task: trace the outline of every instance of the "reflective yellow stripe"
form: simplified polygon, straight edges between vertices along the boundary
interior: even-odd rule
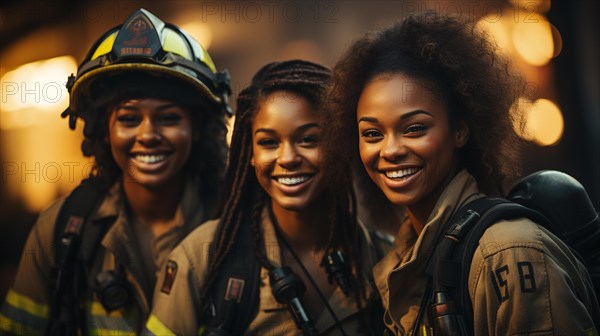
[[[147,329],[155,335],[166,336],[176,335],[172,331],[165,326],[154,314],[151,314],[146,324],[146,329]]]
[[[115,330],[99,328],[90,328],[88,331],[89,335],[96,336],[136,336],[136,332],[131,331]]]
[[[593,326],[592,328],[585,330],[586,334],[586,336],[598,336],[598,334],[595,328]]]
[[[7,303],[14,307],[25,311],[30,314],[43,318],[47,318],[49,314],[49,309],[48,305],[43,304],[36,302],[29,298],[25,296],[18,293],[11,289],[7,295],[6,300]]]
[[[108,53],[112,50],[118,31],[115,31],[103,41],[101,43],[96,50],[90,60],[93,60],[99,57]]]
[[[91,315],[102,316],[119,317],[123,317],[122,310],[123,309],[119,309],[111,312],[110,313],[105,310],[101,303],[96,301],[93,301],[88,303],[89,311]]]
[[[17,335],[41,335],[45,332],[42,330],[37,330],[33,328],[23,325],[7,317],[0,313],[0,331],[2,331],[2,334],[6,332],[7,333],[11,333]]]

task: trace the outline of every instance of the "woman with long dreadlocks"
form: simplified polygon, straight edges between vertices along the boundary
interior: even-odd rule
[[[173,251],[159,280],[155,295],[154,308],[146,327],[153,334],[239,334],[298,335],[298,328],[306,335],[353,335],[377,333],[368,323],[367,313],[373,305],[369,299],[375,293],[366,277],[376,260],[376,253],[368,233],[353,215],[353,198],[350,186],[329,184],[321,155],[321,107],[330,72],[327,68],[310,62],[295,60],[266,64],[253,78],[251,84],[240,93],[224,188],[226,196],[222,206],[220,219],[208,222],[193,232]]]

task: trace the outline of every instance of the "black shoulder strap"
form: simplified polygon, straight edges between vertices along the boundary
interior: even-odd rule
[[[468,289],[468,282],[471,262],[480,239],[488,228],[499,221],[521,218],[528,218],[537,223],[544,225],[548,220],[538,212],[508,200],[499,198],[484,197],[473,201],[463,206],[446,225],[444,229],[445,233],[438,244],[434,258],[428,264],[427,273],[433,278],[433,282],[448,288],[450,293],[460,308],[467,327],[473,334],[473,311]]]
[[[50,307],[50,319],[45,335],[70,335],[76,333],[76,329],[83,318],[78,308],[79,296],[82,291],[82,281],[85,281],[85,274],[81,274],[82,268],[77,264],[91,261],[100,241],[99,237],[105,233],[105,226],[90,225],[84,228],[86,222],[102,199],[103,194],[95,183],[91,179],[86,179],[76,188],[70,194],[66,199],[58,214],[53,234],[54,266],[51,274],[52,296]]]
[[[258,313],[259,303],[260,263],[253,252],[251,226],[247,221],[241,224],[234,247],[224,261],[211,291],[214,308],[214,317],[209,321],[206,335],[217,335],[226,329],[229,335],[242,335]]]

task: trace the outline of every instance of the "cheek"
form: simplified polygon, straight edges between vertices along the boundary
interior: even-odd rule
[[[359,144],[359,152],[361,161],[369,173],[375,167],[372,165],[376,164],[377,160],[379,156],[379,149],[375,145],[371,144],[361,141]]]
[[[171,139],[172,143],[180,150],[188,156],[191,152],[193,141],[193,133],[191,128],[178,128],[171,130],[164,135],[168,138]]]
[[[123,152],[129,150],[135,141],[135,131],[132,129],[124,128],[116,126],[110,126],[109,129],[109,135],[108,137],[111,150],[116,159],[120,156],[124,154]]]
[[[312,166],[319,168],[321,168],[323,163],[322,152],[319,148],[312,148],[314,149],[309,149],[304,153],[302,154]]]
[[[253,148],[253,161],[257,176],[260,180],[260,175],[268,172],[269,168],[273,166],[275,162],[275,155],[264,150],[257,148]]]

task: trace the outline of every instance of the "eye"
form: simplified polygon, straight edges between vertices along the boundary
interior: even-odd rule
[[[262,138],[257,141],[257,145],[268,148],[276,147],[278,144],[278,143],[275,139],[271,138]]]
[[[126,126],[134,126],[140,123],[141,119],[138,115],[128,113],[126,114],[122,114],[118,115],[116,119],[120,123],[124,124]]]
[[[176,113],[164,113],[159,116],[157,121],[161,123],[162,124],[170,125],[178,123],[182,118],[182,116]]]
[[[361,137],[365,139],[368,142],[374,142],[380,140],[382,137],[383,139],[383,134],[379,131],[375,129],[368,129],[362,132],[361,133]]]
[[[413,135],[418,135],[422,133],[428,129],[429,127],[423,124],[412,124],[405,129],[404,134]]]
[[[308,146],[316,146],[319,142],[319,140],[317,136],[315,135],[308,135],[302,137],[299,142],[300,144]]]

